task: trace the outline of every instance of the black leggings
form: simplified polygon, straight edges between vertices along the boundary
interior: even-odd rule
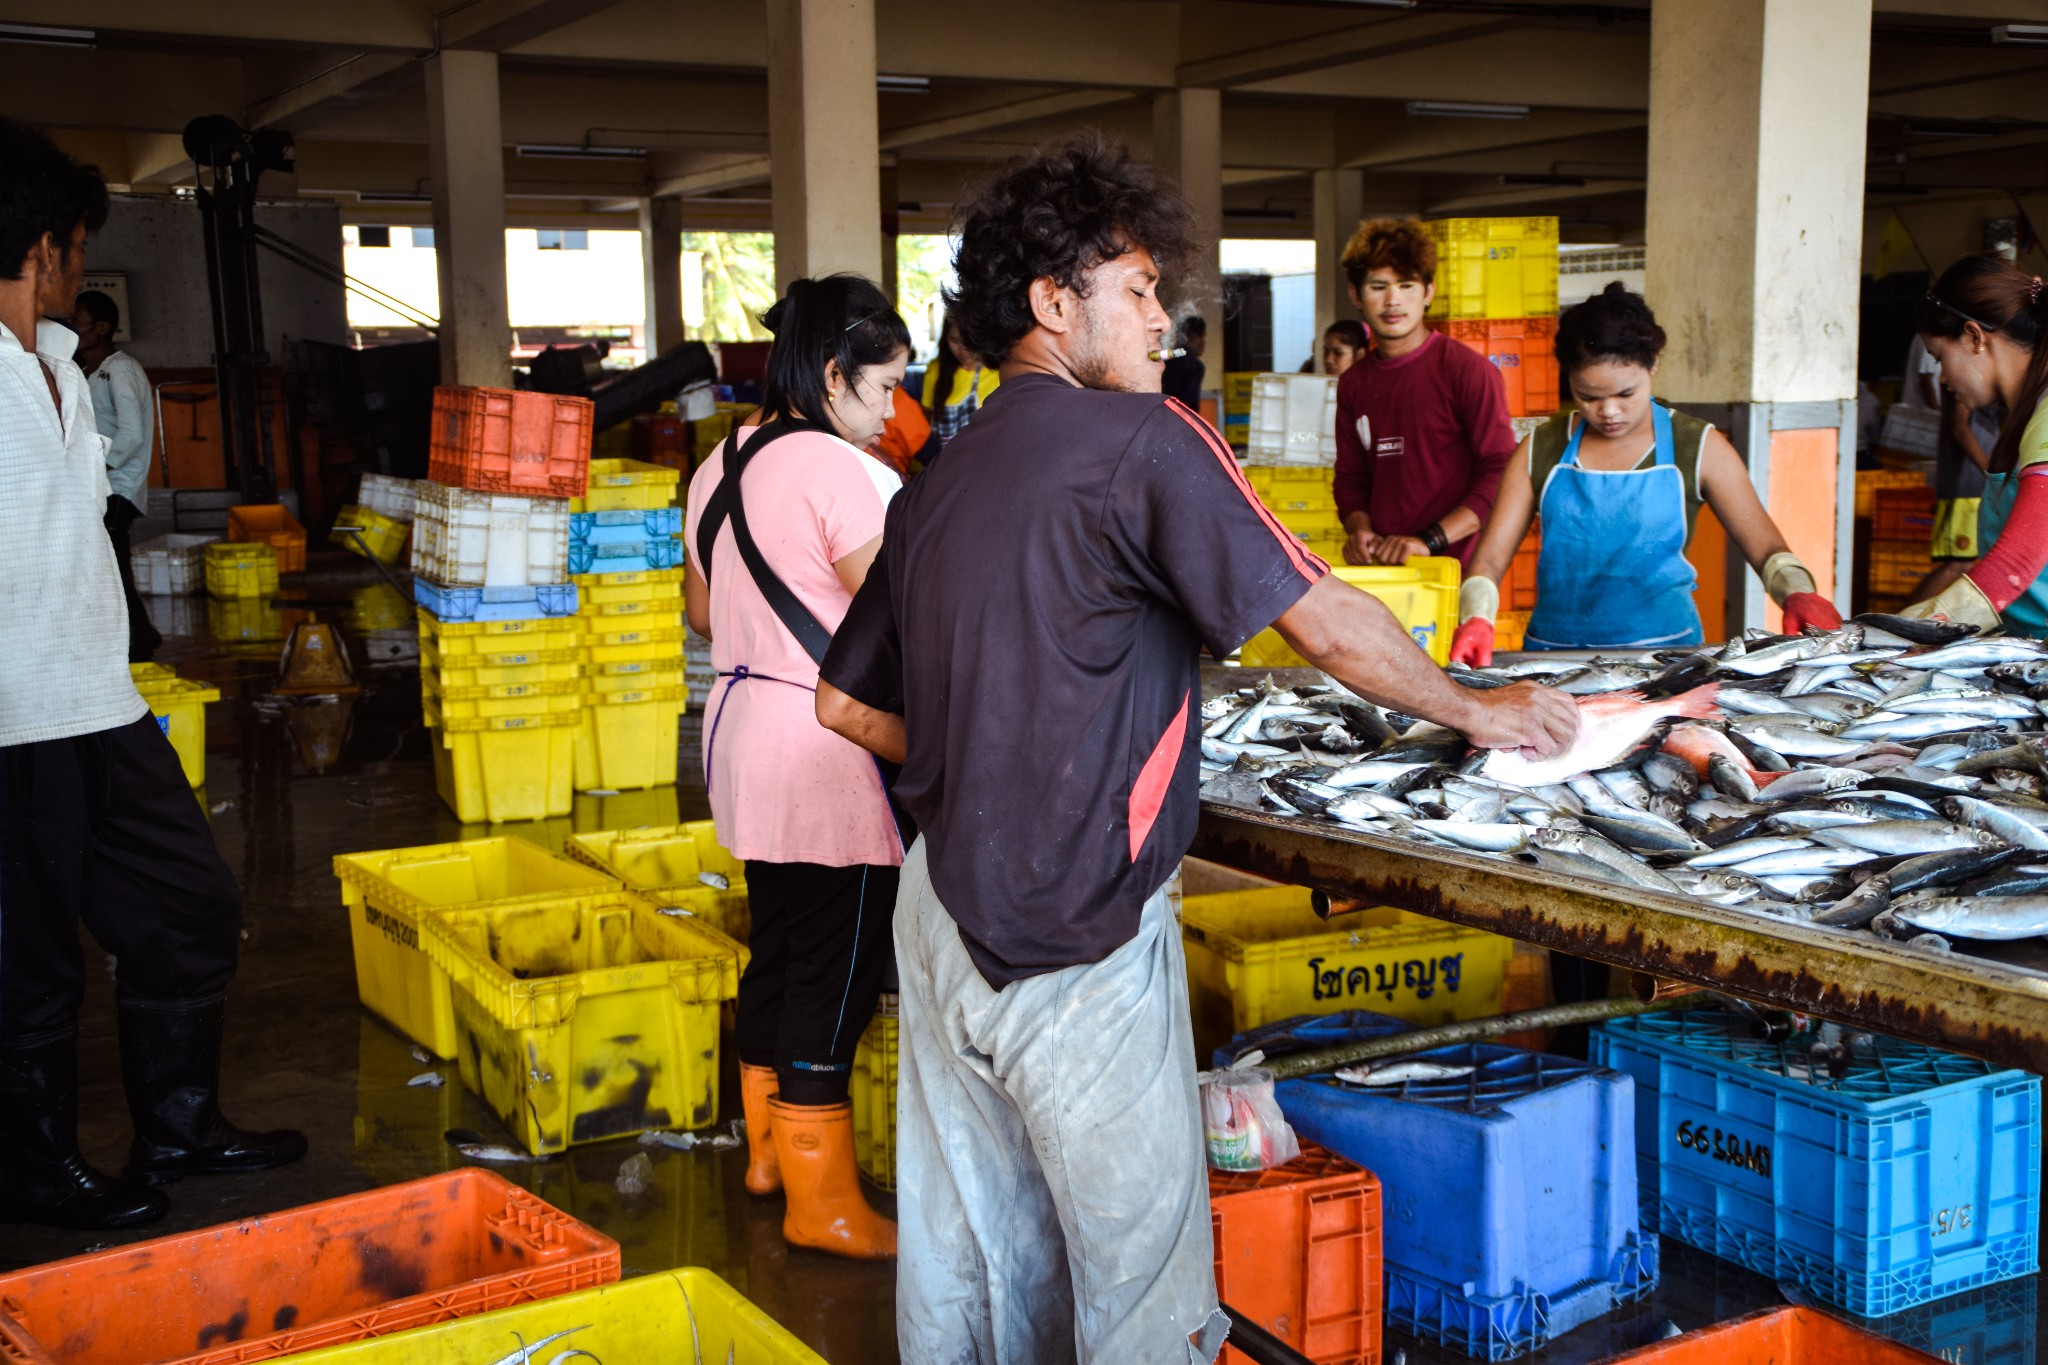
[[[783,1103],[826,1107],[847,1101],[854,1049],[874,1010],[893,952],[891,926],[899,877],[897,867],[869,865],[834,867],[813,864],[748,861],[745,866],[750,911],[749,964],[739,983],[736,1041],[742,1063],[775,1068]]]

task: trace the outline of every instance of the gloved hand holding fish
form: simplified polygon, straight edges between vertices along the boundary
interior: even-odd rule
[[[1627,657],[1512,655],[1490,667],[1451,666],[1450,677],[1474,690],[1539,683],[1577,699],[1579,733],[1553,757],[1502,748],[1357,697],[1337,686],[1257,686],[1212,699],[1204,708],[1204,799],[1327,821],[1356,830],[1530,864],[1552,871],[1857,932],[1999,941],[2048,934],[2048,644],[1937,621],[1866,615],[1832,630],[1773,636],[1759,631],[1717,647],[1661,649]]]

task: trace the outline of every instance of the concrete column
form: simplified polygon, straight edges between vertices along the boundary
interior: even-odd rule
[[[436,252],[441,304],[441,382],[453,385],[509,386],[511,336],[506,275],[505,198],[497,55],[487,52],[445,50],[425,62]]]
[[[1652,13],[1646,292],[1670,338],[1657,379],[1660,396],[1722,422],[1791,546],[1812,569],[1822,592],[1846,607],[1853,490],[1853,425],[1872,0],[1723,0],[1715,5],[1662,5]],[[1759,582],[1730,550],[1727,633],[1778,619]]]
[[[1313,173],[1313,223],[1315,236],[1317,285],[1316,302],[1317,347],[1323,334],[1336,321],[1360,317],[1348,294],[1348,280],[1340,264],[1343,249],[1363,218],[1364,172],[1358,169],[1338,168]]]
[[[901,312],[899,247],[900,227],[900,192],[898,167],[893,153],[885,158],[880,172],[879,193],[881,212],[881,273],[877,278],[892,306]]]
[[[880,154],[876,94],[876,44],[873,0],[767,0],[768,81],[772,211],[778,289],[799,277],[851,271],[880,282],[883,273],[879,181]]]
[[[1205,358],[1207,387],[1220,389],[1224,363],[1220,244],[1222,233],[1221,91],[1191,88],[1159,94],[1153,100],[1154,157],[1156,164],[1176,181],[1193,208],[1202,245],[1201,264],[1187,281],[1169,281],[1168,301],[1179,306],[1193,305],[1207,320],[1209,344]]]
[[[639,210],[646,306],[644,332],[649,359],[659,355],[685,340],[680,241],[684,223],[681,196],[656,196],[640,199]]]

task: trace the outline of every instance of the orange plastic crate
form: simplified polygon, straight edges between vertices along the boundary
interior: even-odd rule
[[[1382,1299],[1380,1184],[1370,1172],[1317,1145],[1303,1141],[1300,1156],[1286,1165],[1262,1172],[1208,1172],[1218,1297],[1320,1365],[1376,1365],[1380,1358]],[[1249,1365],[1245,1355],[1227,1346],[1221,1359],[1229,1365]]]
[[[1934,568],[1928,539],[1922,538],[1916,540],[1892,541],[1872,540],[1870,548],[1869,590],[1873,598],[1910,594],[1917,585]]]
[[[307,539],[305,530],[281,504],[235,506],[228,509],[226,540],[230,542],[269,544],[276,550],[278,572],[282,573],[303,572],[306,566]]]
[[[1933,488],[1923,487],[1879,488],[1873,494],[1872,536],[1875,541],[1917,541],[1924,545],[1931,543],[1935,500]]]
[[[1511,417],[1544,416],[1557,412],[1559,401],[1558,367],[1553,348],[1557,322],[1553,316],[1500,319],[1474,319],[1441,323],[1448,335],[1486,357],[1502,374]]]
[[[492,388],[437,386],[431,428],[429,477],[434,482],[478,491],[570,499],[586,494],[595,404],[582,398]]]
[[[1610,1358],[1610,1364],[1661,1365],[1938,1365],[1940,1358],[1858,1329],[1815,1310],[1801,1307],[1776,1307],[1757,1312]]]
[[[1538,587],[1537,572],[1540,553],[1540,527],[1533,523],[1511,562],[1510,568],[1498,584],[1501,611],[1531,611],[1536,604]]]
[[[0,1277],[0,1359],[32,1365],[241,1365],[475,1314],[619,1280],[621,1251],[615,1242],[491,1172],[466,1167],[421,1180],[42,1265]]]

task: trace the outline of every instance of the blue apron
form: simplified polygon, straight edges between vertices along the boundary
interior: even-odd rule
[[[2016,501],[2020,479],[2026,476],[2025,471],[1988,474],[1979,505],[1977,529],[1979,552],[1988,552],[2000,535]],[[2048,569],[2000,614],[2005,633],[2048,640]]]
[[[1692,596],[1698,578],[1684,554],[1689,532],[1683,475],[1677,464],[1669,409],[1653,403],[1654,461],[1650,468],[1611,472],[1585,469],[1578,460],[1585,424],[1580,422],[1540,494],[1541,546],[1538,567],[1538,599],[1525,635],[1526,649],[1642,648],[1701,644],[1704,634]]]

